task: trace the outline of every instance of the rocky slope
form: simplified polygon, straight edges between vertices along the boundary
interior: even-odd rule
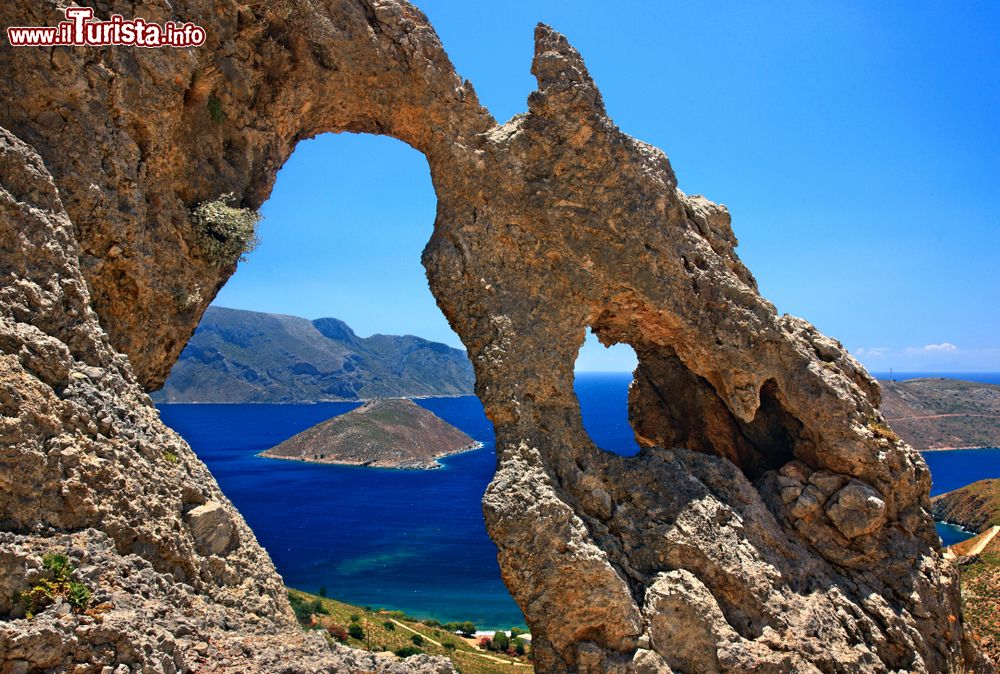
[[[1000,386],[946,378],[922,378],[895,382],[881,381],[884,414],[894,430],[917,450],[977,447],[1000,447]]]
[[[1000,478],[979,481],[948,493],[932,498],[934,516],[938,519],[956,523],[979,535],[949,548],[949,552],[956,557],[962,582],[963,608],[973,632],[985,652],[994,664],[1000,664],[1000,536],[997,529],[1000,525]]]
[[[4,129],[0,134],[0,475],[0,672],[95,672],[278,671],[452,671],[446,662],[425,659],[407,665],[328,645],[322,638],[302,633],[289,610],[280,577],[248,527],[183,440],[162,424],[149,398],[138,386],[127,358],[113,350],[90,305],[90,297],[78,264],[79,249],[58,192],[38,155]],[[45,557],[66,554],[74,569],[72,579],[90,597],[75,604],[50,589],[53,576]],[[36,593],[37,605],[26,603],[25,593]]]
[[[161,390],[152,394],[154,402],[287,403],[368,399],[383,396],[465,395],[473,393],[474,379],[471,365],[463,351],[413,336],[374,335],[366,338],[359,337],[343,322],[329,317],[317,320],[215,307],[209,307]]]
[[[1000,525],[1000,479],[981,480],[956,490],[932,498],[932,511],[935,519],[958,524],[967,529],[979,533],[991,526]]]
[[[929,475],[923,459],[884,427],[878,385],[844,349],[803,320],[775,312],[735,253],[736,241],[726,208],[681,191],[666,155],[616,128],[580,55],[555,30],[537,26],[528,111],[500,125],[479,105],[471,85],[459,79],[424,15],[401,0],[176,1],[161,4],[121,1],[114,11],[151,20],[198,21],[210,37],[200,49],[1,49],[4,104],[0,111],[0,378],[0,529],[0,575],[9,596],[39,581],[40,557],[53,548],[80,552],[78,574],[102,600],[97,618],[52,605],[30,619],[18,615],[8,599],[0,611],[0,656],[15,671],[48,668],[87,672],[128,664],[152,673],[193,667],[203,671],[379,671],[449,667],[439,661],[392,663],[333,648],[296,629],[271,562],[195,455],[160,420],[144,391],[157,388],[237,260],[210,254],[220,243],[191,213],[230,192],[240,207],[259,208],[296,141],[323,132],[372,132],[400,138],[426,155],[439,201],[433,235],[422,256],[433,294],[474,362],[477,393],[496,429],[498,470],[484,498],[484,512],[506,581],[530,624],[539,672],[941,672],[990,669],[966,634],[955,571],[943,560],[930,512]],[[585,433],[573,387],[573,366],[588,325],[603,342],[632,344],[640,360],[630,402],[630,420],[645,451],[631,459],[603,453]],[[19,0],[0,4],[0,25],[54,25],[63,18],[55,5]]]
[[[477,444],[471,437],[410,400],[402,399],[377,399],[349,412],[314,425],[261,454],[268,458],[291,459],[312,462],[390,468],[431,469],[441,467],[435,459],[476,448]]]
[[[1000,536],[995,536],[976,557],[962,561],[959,567],[962,581],[962,594],[966,617],[973,633],[980,646],[995,665],[1000,665]]]

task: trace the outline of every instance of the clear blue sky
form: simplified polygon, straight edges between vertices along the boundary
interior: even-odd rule
[[[1000,371],[1000,3],[844,2],[721,3],[548,1],[496,3],[448,0],[417,2],[431,19],[460,74],[473,82],[483,104],[501,121],[526,109],[525,98],[535,85],[530,73],[533,26],[542,20],[565,34],[581,52],[603,92],[608,111],[622,129],[667,151],[684,192],[703,194],[730,207],[741,254],[778,310],[802,316],[841,341],[873,371]],[[343,134],[302,142],[280,174],[261,227],[263,243],[221,292],[215,304],[311,317],[334,316],[345,320],[360,333],[411,333],[459,346],[429,292],[418,257],[433,228],[435,200],[426,163],[416,151],[393,139]],[[577,363],[580,370],[629,370],[635,361],[627,349],[608,350],[589,342]]]

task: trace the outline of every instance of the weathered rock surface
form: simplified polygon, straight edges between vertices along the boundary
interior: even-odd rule
[[[234,526],[231,515],[221,503],[212,501],[195,507],[186,513],[186,519],[196,545],[201,553],[207,556],[223,554],[230,544],[234,530]]]
[[[423,255],[433,293],[473,359],[479,395],[497,431],[498,470],[483,503],[504,576],[532,627],[537,668],[544,672],[823,672],[954,671],[986,667],[965,637],[955,574],[943,561],[929,511],[929,473],[920,456],[882,431],[878,385],[839,345],[799,318],[777,315],[735,253],[727,209],[680,191],[666,155],[616,129],[581,58],[562,36],[539,25],[532,71],[539,82],[524,114],[498,125],[455,74],[425,17],[405,3],[389,0],[250,2],[177,1],[169,4],[116,2],[114,9],[153,20],[192,19],[207,27],[209,42],[199,50],[25,49],[0,51],[3,83],[0,234],[0,409],[3,413],[0,508],[4,588],[13,590],[46,549],[80,547],[91,557],[110,605],[96,630],[75,613],[0,621],[0,657],[20,668],[133,663],[151,671],[175,671],[201,658],[204,671],[382,671],[447,667],[436,660],[391,665],[326,645],[296,631],[271,563],[197,458],[161,423],[143,390],[158,386],[234,263],[210,262],[189,211],[229,191],[256,208],[298,140],[324,131],[364,131],[395,136],[425,153],[439,200],[435,231]],[[644,452],[630,459],[603,453],[586,435],[573,389],[573,364],[588,325],[606,343],[631,343],[639,358],[629,411]],[[63,17],[48,5],[22,1],[0,5],[3,25],[52,25]],[[213,502],[233,526],[226,543],[198,534],[198,510]]]
[[[136,382],[126,357],[114,351],[99,325],[78,263],[79,250],[57,189],[38,155],[8,131],[0,128],[0,417],[0,672],[163,672],[194,671],[241,672],[450,672],[450,664],[439,659],[400,663],[329,645],[321,636],[304,634],[291,614],[280,577],[250,530],[185,443],[162,423],[150,400]],[[58,602],[29,619],[15,597],[38,581],[44,554],[66,552],[78,567],[78,579],[92,592],[91,611],[83,615]]]

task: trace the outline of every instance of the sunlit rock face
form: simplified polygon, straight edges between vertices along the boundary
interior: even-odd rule
[[[942,559],[929,510],[929,474],[920,456],[881,427],[878,385],[842,347],[801,319],[776,314],[738,258],[726,208],[680,192],[666,155],[615,128],[579,54],[553,30],[539,26],[532,69],[539,82],[524,114],[498,125],[454,70],[424,15],[406,3],[356,0],[240,4],[194,0],[169,4],[116,3],[114,10],[155,21],[192,20],[207,28],[207,45],[190,49],[0,49],[6,104],[0,111],[0,364],[3,449],[0,453],[0,586],[8,596],[28,586],[48,549],[69,549],[103,609],[100,617],[46,611],[29,621],[0,597],[0,659],[28,669],[139,663],[150,671],[448,671],[448,664],[429,658],[397,663],[338,648],[297,630],[271,562],[202,464],[160,420],[144,391],[157,388],[236,261],[212,258],[190,211],[229,192],[241,206],[259,207],[297,141],[324,132],[371,132],[397,137],[426,154],[439,201],[435,230],[423,256],[433,294],[474,360],[478,394],[496,428],[499,468],[484,498],[484,515],[507,583],[531,624],[538,671],[789,672],[988,671],[964,635],[956,577]],[[630,396],[630,416],[643,452],[629,459],[603,452],[587,437],[573,390],[573,365],[588,325],[606,343],[629,343],[640,359]],[[62,13],[22,0],[0,6],[2,25],[55,25]]]

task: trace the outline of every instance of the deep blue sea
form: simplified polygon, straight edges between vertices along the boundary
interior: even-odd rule
[[[246,519],[289,586],[313,592],[325,587],[329,596],[359,605],[403,610],[412,615],[444,621],[471,620],[484,629],[507,628],[525,623],[500,578],[495,549],[485,530],[479,502],[495,468],[493,429],[476,397],[422,399],[417,402],[484,444],[483,449],[443,459],[444,469],[419,471],[321,465],[259,458],[256,454],[323,420],[353,409],[358,403],[328,403],[297,405],[172,404],[159,406],[163,420],[187,440]],[[580,373],[576,388],[587,430],[599,447],[628,456],[638,451],[627,418],[627,390],[631,374]],[[985,477],[1000,477],[1000,449],[925,453],[933,475],[933,493],[941,493]],[[938,531],[947,545],[968,537],[968,533],[941,524]],[[962,375],[966,378],[991,377],[990,383],[1000,383],[1000,375]]]

